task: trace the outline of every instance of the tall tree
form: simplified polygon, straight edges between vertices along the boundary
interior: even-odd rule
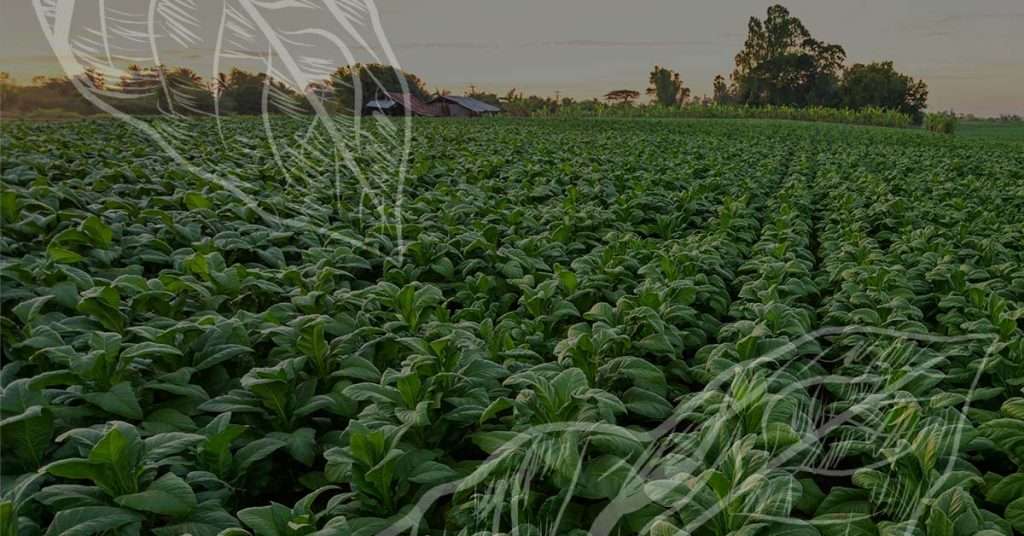
[[[650,86],[645,93],[655,96],[655,102],[661,105],[668,106],[673,106],[684,103],[690,97],[690,89],[685,86],[678,72],[655,65],[649,76],[649,82]]]
[[[11,110],[18,108],[19,103],[17,87],[14,81],[7,72],[0,72],[0,114],[2,114],[4,109]]]
[[[928,94],[927,85],[922,81],[918,81],[909,76],[896,71],[891,61],[866,64],[856,64],[846,69],[840,90],[842,105],[849,108],[858,109],[869,107],[875,107],[898,110],[909,115],[918,123],[923,120]]]
[[[496,106],[500,106],[502,100],[500,96],[495,93],[491,93],[479,90],[470,92],[466,95],[476,99]]]
[[[427,100],[429,92],[424,81],[416,75],[382,64],[358,64],[342,66],[334,72],[332,76],[335,94],[343,113],[359,113],[358,108],[370,100],[381,97],[381,91],[394,92],[407,91],[414,97],[420,100]],[[360,102],[356,103],[356,90],[357,86],[359,90]],[[401,86],[404,77],[406,88]]]
[[[638,91],[626,89],[620,89],[618,90],[614,90],[608,93],[603,97],[610,102],[618,102],[625,105],[630,103],[630,101],[637,98],[640,94]]]
[[[265,73],[253,73],[234,67],[222,82],[223,86],[218,96],[220,100],[219,109],[245,115],[257,115],[262,113],[263,107],[263,94],[267,77]]]
[[[172,102],[176,113],[185,114],[201,114],[212,113],[214,109],[213,103],[214,95],[213,91],[196,72],[188,68],[178,67],[165,72],[164,76],[165,80],[158,88],[161,104]]]
[[[717,74],[713,82],[713,101],[718,104],[730,104],[734,99],[733,91],[726,82],[724,77]]]
[[[835,105],[838,95],[838,75],[846,56],[844,49],[838,45],[830,44],[814,39],[802,22],[781,5],[773,5],[768,10],[764,21],[752,16],[748,24],[748,34],[744,48],[735,58],[736,67],[732,75],[738,98],[742,103],[758,105]]]

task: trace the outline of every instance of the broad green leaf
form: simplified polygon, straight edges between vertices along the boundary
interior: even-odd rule
[[[810,523],[797,519],[794,519],[783,522],[777,522],[757,533],[760,536],[821,536],[822,533]]]
[[[92,243],[100,248],[105,249],[110,247],[113,237],[113,231],[96,216],[90,216],[81,223],[81,229],[92,239]]]
[[[428,461],[416,468],[414,474],[410,476],[410,480],[419,484],[434,485],[453,480],[458,478],[458,473],[446,465],[432,461]]]
[[[663,333],[656,333],[646,337],[637,343],[638,348],[651,354],[669,357],[675,357],[676,353],[676,349],[670,339]]]
[[[205,196],[197,192],[186,192],[184,196],[185,204],[189,210],[208,209],[212,208],[212,202]]]
[[[471,441],[488,454],[492,454],[504,445],[518,436],[518,433],[510,431],[490,431],[486,432],[480,432],[472,434]]]
[[[1002,413],[1014,419],[1024,421],[1024,398],[1013,398],[1004,402],[1001,408]]]
[[[143,417],[143,412],[133,388],[129,382],[122,382],[112,387],[108,392],[100,393],[88,393],[83,395],[84,399],[110,413],[118,416],[134,420],[141,420]]]
[[[652,420],[660,420],[664,419],[670,415],[672,411],[672,406],[662,397],[645,389],[637,387],[632,387],[625,392],[622,401],[629,412]]]
[[[188,517],[179,522],[161,527],[156,527],[152,529],[155,536],[178,536],[184,534],[190,534],[194,536],[218,536],[223,531],[238,527],[239,523],[233,516],[226,512],[218,501],[210,500],[198,505]]]
[[[817,516],[810,523],[824,536],[877,536],[878,531],[869,514],[840,513]]]
[[[74,479],[95,480],[99,470],[97,464],[81,458],[69,458],[50,463],[40,470],[44,472],[61,478]]]
[[[87,536],[105,534],[111,531],[117,531],[121,534],[128,534],[132,532],[125,532],[125,528],[141,523],[144,517],[140,514],[126,509],[106,506],[89,506],[60,511],[55,516],[46,533],[49,536]],[[138,527],[133,532],[138,534]]]
[[[46,295],[26,300],[20,303],[13,308],[15,315],[25,324],[32,322],[39,312],[49,300],[53,299],[53,295]]]
[[[51,260],[57,263],[73,264],[81,262],[83,258],[81,255],[69,249],[54,245],[52,245],[47,248],[47,253]]]
[[[238,511],[238,518],[247,526],[252,529],[256,536],[290,536],[288,527],[292,517],[291,509],[274,502],[271,506],[248,508]]]
[[[478,421],[481,424],[489,420],[507,409],[511,408],[513,405],[512,401],[504,397],[501,397],[491,402],[481,415]]]
[[[166,473],[148,486],[146,490],[138,493],[117,497],[116,502],[121,506],[135,510],[177,517],[185,516],[192,512],[197,506],[197,499],[190,486],[178,476],[172,473]]]
[[[151,359],[165,357],[182,357],[182,352],[178,349],[169,345],[151,342],[144,342],[130,346],[123,351],[122,357],[128,359]]]
[[[247,444],[237,451],[235,455],[235,460],[238,474],[244,474],[251,465],[266,458],[278,450],[287,446],[286,442],[275,439],[269,438],[264,438],[253,441]]]
[[[4,419],[0,423],[0,434],[6,455],[28,461],[31,469],[39,468],[45,461],[46,452],[52,445],[52,438],[54,431],[54,418],[50,409],[40,406],[30,406],[20,413]]]
[[[126,473],[140,462],[143,454],[144,444],[139,437],[138,432],[133,425],[116,421],[111,424],[109,429],[95,445],[89,453],[89,461],[93,463],[113,465],[125,470],[120,473]]]
[[[1001,479],[987,490],[986,495],[986,500],[996,504],[1006,504],[1020,497],[1024,497],[1024,473],[1017,472]]]
[[[849,513],[850,514],[865,514],[870,513],[874,510],[870,503],[867,492],[863,490],[841,487],[836,486],[832,488],[818,506],[815,515],[820,517],[831,514]]]
[[[1009,504],[1006,509],[1005,516],[1006,519],[1017,532],[1024,532],[1024,497],[1018,497]]]
[[[297,460],[308,467],[313,467],[317,453],[316,434],[315,429],[309,428],[302,428],[291,433],[286,441],[289,454]]]

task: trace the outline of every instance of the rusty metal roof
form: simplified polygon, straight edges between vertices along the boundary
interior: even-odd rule
[[[416,115],[433,117],[440,115],[414,96],[410,94],[405,94],[398,92],[384,92],[393,102],[398,103],[412,112]]]

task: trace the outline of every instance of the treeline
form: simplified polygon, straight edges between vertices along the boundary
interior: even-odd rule
[[[916,125],[924,120],[928,91],[926,83],[896,71],[891,60],[845,66],[846,53],[843,47],[816,39],[801,21],[780,4],[768,8],[765,19],[750,18],[745,46],[735,57],[735,67],[728,80],[720,74],[713,80],[713,95],[694,100],[678,72],[656,65],[650,74],[647,94],[653,97],[652,104],[664,107],[677,107],[695,104],[729,106],[768,107],[790,109],[827,108],[857,111],[870,110],[887,110],[906,114]],[[636,90],[620,89],[605,94],[606,101],[628,106],[641,94]]]
[[[733,108],[740,106],[783,110],[814,109],[816,115],[851,116],[848,111],[863,112],[857,119],[876,117],[889,122],[888,112],[904,114],[915,124],[922,123],[927,105],[928,85],[896,70],[892,61],[847,65],[844,47],[816,39],[804,24],[781,5],[770,6],[764,19],[751,17],[744,47],[735,57],[735,66],[728,78],[719,74],[713,81],[713,94],[695,98],[679,72],[657,65],[650,71],[646,93],[651,99],[649,115],[673,115],[665,110],[686,107],[674,115],[734,115]],[[312,83],[304,88],[295,88],[262,74],[235,69],[207,81],[188,68],[144,68],[130,66],[112,81],[91,70],[73,80],[61,77],[36,77],[29,85],[19,85],[0,73],[0,109],[5,113],[27,113],[53,109],[87,115],[99,111],[79,93],[74,83],[87,84],[116,103],[118,109],[131,114],[258,114],[268,112],[312,113],[315,102],[331,113],[357,113],[357,94],[362,102],[380,96],[381,89],[392,92],[407,90],[422,101],[432,96],[424,81],[415,75],[375,63],[339,67],[329,79]],[[607,114],[606,106],[635,107],[640,91],[619,88],[606,94],[603,101],[529,95],[513,89],[502,95],[471,89],[468,95],[501,107],[508,115]],[[698,112],[694,106],[719,107],[717,112]],[[821,109],[843,110],[836,114],[822,114]]]
[[[399,71],[388,66],[355,64],[341,67],[328,79],[312,83],[300,91],[263,73],[254,73],[236,68],[213,79],[205,79],[193,70],[182,67],[143,68],[132,64],[113,80],[91,69],[73,78],[36,76],[30,84],[20,85],[6,73],[0,73],[0,109],[6,114],[30,114],[51,111],[82,115],[96,114],[103,112],[80,92],[78,85],[89,89],[89,93],[110,104],[122,112],[133,115],[156,115],[160,114],[195,115],[226,114],[255,115],[268,111],[272,113],[314,113],[313,101],[319,102],[329,113],[352,113],[359,90],[364,102],[380,94],[378,82],[391,92],[406,89],[418,98],[425,99],[429,93],[423,80],[412,74]],[[407,83],[403,88],[400,77]]]
[[[802,22],[780,4],[768,8],[764,21],[752,16],[748,24],[748,34],[743,50],[735,56],[735,66],[727,86],[721,75],[715,80],[715,101],[752,105],[844,107],[855,110],[873,107],[901,111],[918,123],[923,119],[928,97],[927,85],[895,70],[891,60],[844,67],[846,53],[842,46],[824,42],[814,38]]]

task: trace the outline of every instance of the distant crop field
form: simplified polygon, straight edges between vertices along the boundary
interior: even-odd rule
[[[342,150],[301,119],[239,119],[140,124],[173,138],[178,161],[139,130],[120,122],[10,123],[3,126],[0,261],[2,350],[3,534],[312,535],[430,534],[873,535],[1011,535],[1024,529],[1024,154],[1014,145],[907,130],[780,121],[491,119],[414,121],[406,174],[357,175],[333,159]],[[369,170],[393,155],[371,154],[361,139],[347,156]],[[204,175],[182,162],[209,162]],[[986,130],[966,124],[967,138]]]
[[[958,126],[956,135],[966,138],[999,140],[1024,142],[1024,122],[968,121],[962,121]]]

